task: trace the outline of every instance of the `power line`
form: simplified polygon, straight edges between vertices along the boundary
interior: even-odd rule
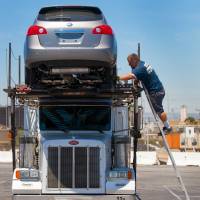
[[[15,86],[16,84],[16,83],[12,77],[11,75],[11,79],[14,84]]]
[[[11,47],[11,52],[13,57],[17,62],[18,60],[19,59],[15,56],[13,51]]]

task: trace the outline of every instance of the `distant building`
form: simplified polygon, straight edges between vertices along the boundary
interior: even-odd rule
[[[181,106],[180,115],[180,121],[183,122],[187,119],[187,107],[184,105]]]
[[[180,139],[181,142],[180,149],[184,150],[188,150],[199,151],[200,149],[200,127],[198,126],[185,126],[182,133],[181,132]]]

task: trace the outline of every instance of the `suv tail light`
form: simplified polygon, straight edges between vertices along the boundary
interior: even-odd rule
[[[36,35],[47,34],[47,30],[43,27],[35,25],[34,25],[30,27],[29,28],[27,34],[27,36]]]
[[[113,31],[111,27],[107,25],[101,25],[96,27],[92,30],[93,35],[94,34],[100,34],[113,35]]]

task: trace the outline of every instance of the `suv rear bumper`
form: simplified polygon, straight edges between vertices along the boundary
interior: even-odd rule
[[[112,200],[136,200],[136,196],[134,195],[13,195],[13,200],[107,200],[105,199]]]
[[[69,60],[87,60],[100,61],[108,63],[112,65],[116,63],[116,54],[114,53],[112,48],[87,48],[65,49],[67,48],[59,49],[55,49],[51,48],[53,49],[30,49],[26,52],[25,57],[25,66],[29,66],[34,63],[38,62],[47,61],[58,60],[56,61],[62,60],[66,60],[67,63],[68,61]]]

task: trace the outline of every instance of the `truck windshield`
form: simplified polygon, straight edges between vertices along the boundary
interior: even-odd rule
[[[41,106],[40,109],[40,130],[60,130],[64,131],[73,130],[94,130],[103,131],[110,130],[111,118],[111,110],[109,106]]]

